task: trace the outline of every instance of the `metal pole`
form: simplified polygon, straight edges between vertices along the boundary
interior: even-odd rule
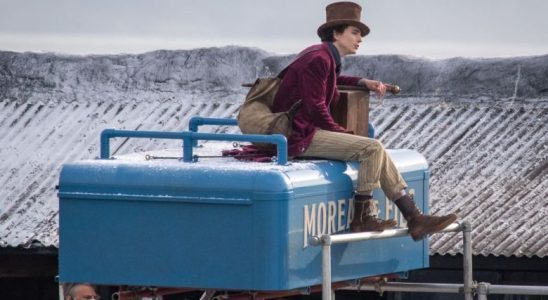
[[[484,282],[480,282],[482,283],[478,283],[477,288],[478,300],[487,300],[487,296],[489,293],[489,284]]]
[[[331,279],[331,244],[332,246],[331,236],[325,234],[322,238],[322,296],[322,300],[332,300]]]
[[[461,293],[463,286],[462,284],[449,284],[427,283],[411,283],[389,282],[382,282],[378,283],[366,283],[362,284],[358,287],[350,287],[340,289],[342,290],[359,290],[383,292],[416,292],[439,293]]]
[[[390,292],[415,292],[438,293],[450,293],[457,294],[462,293],[464,287],[463,284],[451,284],[429,283],[412,283],[390,282],[382,282],[378,283],[363,283],[358,286],[339,288],[342,290],[354,290]],[[485,282],[481,282],[477,284],[476,290],[479,300],[486,300],[489,294],[507,294],[522,295],[548,295],[548,286],[527,286],[505,285],[493,285]]]
[[[548,295],[548,286],[527,286],[505,285],[489,285],[488,294],[504,294],[527,295]]]
[[[216,290],[212,289],[206,289],[203,293],[199,300],[211,300],[216,292]]]
[[[368,240],[381,239],[405,236],[409,234],[407,229],[392,229],[381,232],[365,232],[345,234],[314,236],[310,238],[310,244],[315,246],[322,245],[322,300],[332,300],[331,277],[331,245],[333,244],[353,242]],[[453,223],[440,232],[453,232],[462,230],[461,224],[457,223]]]
[[[369,240],[383,239],[390,238],[406,236],[409,234],[407,228],[399,228],[397,229],[388,229],[381,232],[365,232],[355,233],[341,234],[329,235],[331,244],[336,244]],[[457,232],[462,230],[462,225],[458,223],[454,223],[437,233],[453,232]],[[327,235],[321,236],[313,236],[310,240],[310,244],[315,246],[323,244],[323,240]]]
[[[59,283],[59,300],[64,300],[64,289],[63,284]]]
[[[106,129],[102,131],[100,139],[100,159],[107,159],[110,157],[109,148],[110,139],[118,137],[135,138],[148,138],[171,139],[180,139],[184,141],[183,150],[183,161],[190,162],[193,160],[193,155],[192,140],[235,141],[264,142],[277,145],[277,161],[278,165],[286,165],[288,161],[287,146],[287,140],[285,136],[278,134],[268,135],[238,134],[222,134],[206,133],[184,132],[141,131]]]
[[[463,270],[464,296],[465,300],[473,300],[473,280],[472,253],[472,249],[471,234],[472,228],[470,222],[462,222],[463,240]]]
[[[189,131],[194,132],[198,132],[198,130],[199,126],[206,125],[238,125],[237,121],[236,119],[226,118],[210,118],[197,116],[193,116],[189,121]],[[197,146],[197,140],[193,140],[192,142],[192,146]]]
[[[358,286],[341,288],[343,290],[364,290],[382,292],[386,291],[391,292],[419,292],[442,293],[464,293],[466,300],[472,300],[474,291],[478,293],[478,300],[487,300],[487,294],[543,295],[548,295],[548,286],[526,286],[504,285],[493,285],[483,282],[475,285],[473,281],[472,250],[471,235],[472,229],[471,224],[467,222],[460,224],[455,222],[440,232],[448,232],[463,231],[463,268],[464,284],[411,283],[401,283],[389,282],[370,284],[362,284]],[[332,244],[396,237],[407,235],[408,233],[407,229],[391,229],[379,233],[369,232],[333,235],[313,236],[310,240],[311,245],[322,245],[322,274],[323,278],[322,287],[322,300],[332,300],[331,277],[331,266],[330,253]]]

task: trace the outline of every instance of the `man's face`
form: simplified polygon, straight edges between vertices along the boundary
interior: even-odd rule
[[[85,284],[81,284],[74,287],[70,294],[72,295],[71,300],[98,300],[99,298],[96,293],[94,289],[89,285]]]
[[[361,33],[360,29],[354,26],[348,26],[342,33],[334,32],[334,44],[340,52],[341,56],[344,56],[350,54],[355,54],[357,51],[362,40]]]

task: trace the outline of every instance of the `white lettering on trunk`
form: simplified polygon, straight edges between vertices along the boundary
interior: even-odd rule
[[[336,207],[336,203],[333,201],[329,201],[328,204],[328,234],[334,233],[338,231],[337,230],[335,226],[335,221]]]
[[[326,206],[324,202],[321,202],[318,207],[316,222],[317,226],[317,234],[320,235],[326,234],[327,224],[327,211]]]
[[[345,224],[343,224],[343,222],[345,214],[345,202],[347,202],[343,199],[339,199],[341,200],[338,200],[338,218],[337,216],[338,224],[338,228],[337,232],[345,229]]]
[[[309,246],[308,238],[312,236],[327,234],[331,234],[345,230],[348,228],[351,221],[350,217],[351,215],[353,205],[351,200],[341,199],[337,201],[332,201],[310,204],[312,205],[304,205],[304,222],[303,231],[304,247]],[[348,212],[345,211],[346,205],[346,201],[349,201]]]
[[[308,247],[308,237],[316,235],[315,232],[316,224],[316,204],[312,204],[311,211],[309,211],[309,206],[307,205],[304,206],[304,226],[303,230],[304,234],[304,247]]]

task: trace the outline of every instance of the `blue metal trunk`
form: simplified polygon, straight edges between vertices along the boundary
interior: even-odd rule
[[[250,290],[285,290],[321,284],[321,247],[309,246],[308,237],[322,233],[344,232],[348,228],[352,194],[357,178],[357,164],[323,160],[294,162],[285,166],[263,163],[210,160],[189,163],[173,160],[146,161],[117,159],[85,161],[64,165],[60,179],[60,281],[115,285],[134,285]],[[333,282],[428,267],[428,241],[415,242],[409,237],[333,245],[332,254]],[[409,150],[388,151],[408,183],[418,205],[425,212],[428,207],[428,173],[426,161],[419,153]],[[380,190],[373,197],[379,201],[380,217],[404,221]]]

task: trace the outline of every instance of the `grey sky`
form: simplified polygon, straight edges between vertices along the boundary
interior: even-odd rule
[[[159,49],[184,49],[232,44],[258,47],[268,51],[282,53],[295,53],[309,44],[318,42],[315,31],[325,18],[325,5],[335,1],[317,0],[279,0],[275,1],[251,0],[201,0],[0,0],[0,49],[19,51],[50,51],[81,54],[92,53],[136,53]],[[371,27],[372,31],[366,38],[359,54],[393,53],[435,57],[466,56],[503,56],[548,54],[548,17],[548,0],[368,0],[356,2],[363,6],[362,20]]]

